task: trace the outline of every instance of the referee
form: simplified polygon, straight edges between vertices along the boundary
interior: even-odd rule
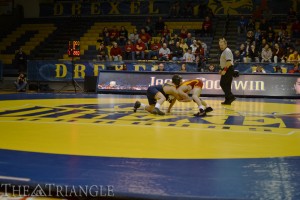
[[[219,72],[219,73],[221,76],[220,85],[222,89],[225,94],[225,101],[220,104],[228,105],[232,105],[230,104],[236,99],[232,93],[231,90],[231,86],[233,78],[234,71],[233,64],[233,56],[232,52],[227,46],[227,40],[226,42],[225,38],[222,38],[220,39],[219,40],[219,46],[222,51],[222,53],[220,59],[220,65],[221,69]]]

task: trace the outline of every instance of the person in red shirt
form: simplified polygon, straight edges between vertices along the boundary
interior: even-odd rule
[[[159,43],[157,39],[154,39],[154,41],[150,46],[150,50],[148,54],[148,58],[149,60],[153,58],[152,57],[156,56],[156,59],[158,59],[159,55],[159,49],[161,48],[161,44]]]
[[[288,73],[300,73],[299,65],[300,64],[296,63],[295,62],[294,67],[293,69],[288,71]]]
[[[212,28],[212,23],[209,17],[207,17],[209,16],[205,17],[205,21],[203,22],[202,27],[203,36],[211,36]]]
[[[124,59],[127,60],[134,60],[135,54],[135,47],[130,40],[128,40],[126,45],[125,46]]]
[[[146,47],[144,43],[141,39],[138,39],[138,40],[135,46],[135,52],[137,59],[141,59],[144,60],[144,58]]]
[[[119,32],[115,26],[113,26],[113,27],[109,32],[110,41],[113,42],[113,41],[117,41],[119,36]]]
[[[292,32],[292,36],[296,38],[299,38],[300,36],[300,23],[298,19],[292,24],[291,30]]]
[[[148,44],[151,38],[151,36],[147,33],[146,33],[144,28],[142,28],[141,30],[141,34],[140,32],[139,37],[146,46],[147,50],[148,48]]]
[[[110,55],[112,59],[112,61],[121,61],[122,59],[122,51],[120,47],[117,46],[119,45],[115,42],[113,42],[113,46],[110,50]]]

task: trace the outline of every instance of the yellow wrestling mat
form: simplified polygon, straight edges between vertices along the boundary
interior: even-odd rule
[[[138,158],[175,158],[179,159],[216,158],[258,158],[296,156],[300,156],[300,134],[299,119],[300,107],[296,100],[267,102],[263,100],[237,100],[230,106],[222,106],[219,98],[204,98],[215,110],[202,118],[192,116],[198,111],[195,103],[176,103],[171,113],[164,116],[156,116],[140,110],[133,114],[132,106],[136,99],[134,96],[126,98],[122,96],[103,96],[96,98],[82,98],[5,100],[0,101],[0,120],[1,134],[0,147],[3,149],[45,153],[94,156]],[[166,101],[161,109],[165,112],[168,105]],[[143,98],[141,103],[147,103],[147,99]]]

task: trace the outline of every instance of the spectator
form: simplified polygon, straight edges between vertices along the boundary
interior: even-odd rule
[[[294,66],[295,67],[287,72],[289,73],[300,73],[299,64],[300,63],[295,63]]]
[[[161,63],[158,65],[158,69],[155,71],[165,71],[164,65],[165,64]]]
[[[247,22],[247,21],[243,15],[239,18],[241,19],[238,21],[238,27],[237,25],[238,31],[239,34],[244,33],[246,32],[246,28],[248,23]]]
[[[202,36],[210,37],[212,32],[212,22],[208,16],[207,16],[202,24]]]
[[[111,45],[111,40],[110,39],[109,32],[105,32],[104,34],[106,35],[103,36],[103,40],[104,46],[108,46]]]
[[[300,94],[300,77],[298,77],[294,85],[294,87],[296,94]]]
[[[240,58],[241,62],[245,62],[244,61],[246,57],[246,51],[245,44],[243,43],[241,44],[240,45],[239,51],[240,53]]]
[[[269,25],[266,20],[267,19],[263,19],[260,21],[259,28],[263,37],[265,37],[266,32],[268,29]]]
[[[252,18],[250,18],[247,24],[246,29],[247,31],[251,31],[254,32],[256,30],[255,23]]]
[[[297,50],[294,50],[293,54],[290,54],[287,60],[288,63],[296,63],[300,62],[300,57]]]
[[[16,67],[17,67],[19,72],[22,73],[26,71],[27,67],[27,55],[24,53],[22,48],[20,47],[18,51],[15,55],[15,57]]]
[[[128,39],[128,32],[123,25],[122,27],[121,25],[121,28],[118,34],[119,34],[119,45],[121,46],[125,46],[126,42]]]
[[[283,71],[281,67],[279,66],[275,66],[274,69],[274,73],[283,73]]]
[[[266,37],[267,43],[272,44],[273,44],[273,43],[275,40],[275,32],[272,27],[273,26],[269,26],[266,32]]]
[[[192,49],[190,48],[189,47],[186,53],[185,53],[183,57],[183,61],[187,62],[191,62],[190,63],[195,61],[195,56],[196,55],[192,54]]]
[[[117,26],[113,26],[113,27],[109,32],[110,41],[113,42],[114,40],[114,42],[118,40],[119,36],[119,32],[116,27]]]
[[[235,50],[233,54],[234,62],[235,63],[239,63],[243,62],[243,59],[242,58],[239,50]]]
[[[217,72],[217,71],[214,65],[210,64],[212,65],[209,65],[208,70],[208,72]]]
[[[169,48],[168,48],[166,43],[163,43],[163,44],[159,51],[159,60],[162,61],[169,61],[170,57],[170,53],[171,53]]]
[[[186,63],[182,63],[181,67],[180,72],[187,72],[187,70]]]
[[[148,53],[148,58],[149,60],[153,58],[153,57],[157,57],[154,59],[158,59],[159,57],[159,49],[161,48],[161,44],[159,43],[157,39],[154,39],[154,42],[150,45],[150,49]]]
[[[192,37],[191,33],[188,33],[187,35],[187,39],[186,37],[185,41],[188,46],[189,48],[193,42],[194,38]]]
[[[137,42],[139,38],[139,34],[137,33],[137,29],[133,29],[133,30],[132,34],[131,32],[128,38],[131,42],[132,44],[136,44],[136,42]]]
[[[180,42],[180,46],[183,50],[183,53],[186,53],[189,47],[188,46],[185,41],[185,39],[181,39]]]
[[[108,60],[108,51],[106,47],[105,48],[104,43],[100,43],[100,45],[98,49],[97,60],[100,61],[104,61]]]
[[[135,56],[135,47],[130,40],[128,40],[126,45],[125,46],[124,56],[125,60],[134,60]]]
[[[162,31],[162,37],[164,37],[168,42],[170,39],[170,30],[169,30],[167,25],[165,25]]]
[[[179,37],[182,39],[186,39],[188,34],[187,28],[185,26],[181,26],[183,27],[181,28]]]
[[[138,60],[139,59],[144,60],[145,56],[145,53],[146,47],[142,40],[140,39],[138,39],[137,43],[135,45],[135,54]]]
[[[255,41],[254,34],[254,32],[250,30],[247,32],[246,41],[247,42],[250,44],[254,41]]]
[[[193,42],[190,46],[191,49],[192,47],[192,52],[195,56],[196,49],[198,48],[197,40],[193,40]]]
[[[174,34],[174,37],[171,39],[173,39],[175,44],[178,42],[180,42],[180,37],[179,39],[178,34]]]
[[[266,72],[263,68],[262,66],[257,66],[255,71],[253,72],[256,73],[266,73]]]
[[[176,46],[175,44],[174,48],[171,49],[172,59],[174,61],[182,60],[183,58],[182,59],[183,55],[183,50],[180,46],[180,43],[178,42],[176,42]]]
[[[101,37],[103,37],[107,35],[105,34],[110,32],[109,31],[107,27],[104,27],[102,31],[102,35],[98,35]]]
[[[148,45],[150,44],[148,44],[151,39],[151,36],[147,33],[146,33],[144,28],[141,29],[141,34],[140,32],[139,37],[145,45],[146,47],[146,49],[148,49]]]
[[[282,48],[278,46],[280,45],[277,43],[274,44],[273,55],[273,59],[274,63],[277,63],[282,61],[283,60],[284,52]]]
[[[14,83],[15,87],[16,85],[17,92],[25,92],[26,90],[27,82],[25,74],[21,72],[18,77],[16,81]]]
[[[264,48],[262,50],[261,55],[262,59],[261,62],[271,62],[272,56],[272,51],[268,44],[266,44]]]
[[[110,55],[112,59],[112,61],[122,61],[122,51],[120,47],[119,48],[117,42],[113,42],[113,45],[111,49],[110,50]]]
[[[248,53],[250,60],[250,62],[259,62],[259,53],[255,45],[253,44],[251,44],[249,51],[249,55]]]

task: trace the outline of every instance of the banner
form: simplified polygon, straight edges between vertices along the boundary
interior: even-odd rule
[[[235,70],[237,70],[242,73],[251,73],[257,68],[255,67],[261,66],[266,72],[267,73],[274,73],[275,67],[280,67],[283,71],[283,73],[287,73],[289,70],[293,69],[294,65],[289,63],[258,63],[252,62],[254,63],[236,63],[234,64]]]
[[[57,0],[52,3],[40,3],[40,17],[48,17],[52,16],[56,17],[63,16],[96,16],[129,15],[135,16],[146,15],[169,15],[170,9],[176,1],[172,0],[134,0],[112,1],[103,0],[83,1],[71,1]],[[183,16],[183,13],[187,7],[191,10],[193,16],[197,16],[201,13],[205,13],[206,6],[210,7],[214,14],[228,14],[232,15],[247,14],[252,14],[254,9],[255,5],[261,6],[261,1],[257,2],[253,0],[237,0],[229,1],[209,0],[205,0],[200,2],[196,1],[180,1],[180,11]]]
[[[36,60],[32,61],[27,61],[27,74],[28,80],[35,81],[69,81],[72,79],[72,75],[77,81],[83,81],[85,76],[98,76],[99,72],[103,70],[107,70],[124,71],[122,70],[131,71],[148,71],[157,70],[159,62],[135,62],[131,61],[115,62],[105,62],[83,61],[53,61]],[[172,62],[164,62],[164,69],[167,71],[179,71],[181,67],[182,63]],[[197,67],[195,63],[187,63],[187,72],[197,72]]]
[[[232,91],[235,95],[242,96],[267,96],[286,97],[291,96],[300,97],[300,75],[290,74],[249,74],[245,75],[241,75],[237,78],[234,78],[232,85]],[[101,71],[98,78],[97,89],[97,93],[140,93],[145,94],[148,87],[152,85],[164,84],[165,82],[170,81],[172,76],[175,73],[163,72],[121,72]],[[184,80],[196,79],[200,79],[204,82],[202,94],[207,95],[222,95],[224,94],[220,86],[220,75],[213,73],[180,73]]]

